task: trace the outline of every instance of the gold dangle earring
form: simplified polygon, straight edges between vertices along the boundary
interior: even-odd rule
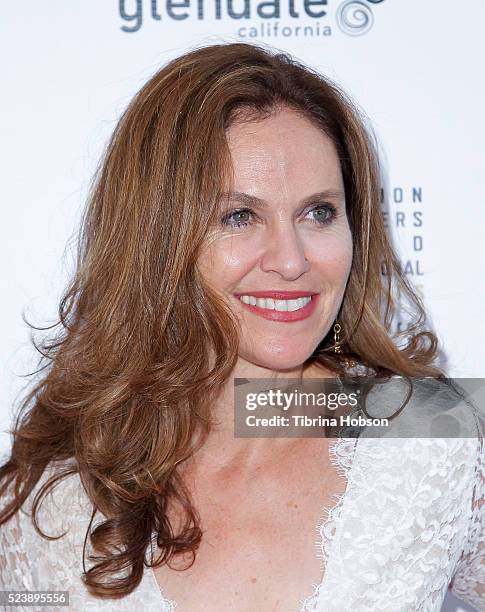
[[[334,344],[333,349],[334,353],[338,353],[338,354],[342,353],[340,334],[341,329],[342,329],[340,324],[336,322],[334,325],[333,329],[334,333]]]

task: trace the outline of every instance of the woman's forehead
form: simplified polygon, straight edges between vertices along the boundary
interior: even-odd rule
[[[295,114],[288,117],[276,115],[257,123],[246,123],[234,126],[234,130],[227,136],[233,171],[233,183],[231,190],[251,193],[265,200],[265,192],[269,198],[277,189],[300,194],[304,189],[305,195],[327,189],[342,190],[342,177],[337,151],[332,141],[320,130],[311,123]]]
[[[236,123],[231,126],[226,134],[233,165],[249,171],[254,167],[258,171],[273,171],[297,164],[319,164],[324,163],[338,165],[338,154],[332,141],[324,132],[307,119],[290,110],[285,110],[259,121]]]

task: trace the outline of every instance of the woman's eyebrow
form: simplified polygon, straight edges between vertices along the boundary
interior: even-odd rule
[[[232,202],[239,202],[249,206],[263,208],[268,206],[268,204],[265,200],[243,192],[234,191],[236,192],[226,192],[223,194],[222,201],[227,203]],[[344,191],[333,189],[328,189],[313,194],[305,198],[301,202],[302,205],[307,205],[327,199],[344,199]]]

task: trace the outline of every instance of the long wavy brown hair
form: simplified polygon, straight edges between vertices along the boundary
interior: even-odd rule
[[[354,250],[352,268],[338,319],[342,326],[342,354],[333,353],[330,331],[310,359],[344,376],[346,359],[353,359],[379,374],[441,378],[444,374],[437,366],[437,339],[426,327],[423,304],[402,272],[383,224],[380,199],[380,170],[376,144],[364,114],[338,85],[284,53],[237,42],[197,48],[169,62],[144,85],[121,116],[94,177],[80,230],[75,273],[60,302],[58,322],[50,327],[31,327],[37,330],[55,330],[38,345],[42,376],[21,404],[14,430],[11,457],[0,469],[1,495],[11,484],[16,496],[0,511],[0,524],[18,512],[51,461],[67,462],[35,495],[33,519],[37,529],[37,508],[48,491],[63,478],[77,471],[96,511],[101,512],[106,520],[87,531],[98,557],[82,578],[93,593],[105,597],[127,595],[138,585],[147,564],[145,553],[155,531],[162,555],[151,564],[168,563],[177,553],[195,553],[202,537],[198,514],[176,468],[202,445],[211,427],[211,404],[233,369],[238,355],[238,324],[224,300],[204,283],[196,268],[199,254],[217,213],[232,168],[225,131],[236,120],[266,117],[284,105],[306,116],[333,141],[340,159]],[[410,315],[406,329],[393,335],[393,323],[404,298]],[[167,516],[168,502],[182,505],[184,520],[176,533]],[[124,578],[114,581],[114,573],[129,568]]]

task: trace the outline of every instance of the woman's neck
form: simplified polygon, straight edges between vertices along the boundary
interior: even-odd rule
[[[333,372],[318,364],[305,364],[289,370],[281,371],[275,371],[252,364],[240,359],[214,404],[211,412],[214,424],[202,447],[197,451],[189,461],[191,470],[198,469],[204,474],[217,473],[223,470],[236,469],[242,472],[253,470],[257,466],[263,465],[267,461],[273,461],[276,456],[287,453],[291,449],[301,445],[305,441],[297,438],[234,438],[234,379],[239,378],[249,379],[260,378],[277,379],[296,378],[328,378],[336,376]]]

